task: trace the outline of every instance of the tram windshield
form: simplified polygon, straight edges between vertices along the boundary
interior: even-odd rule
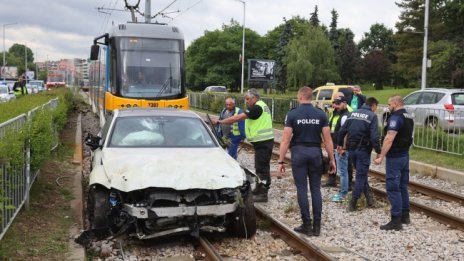
[[[158,39],[134,38],[120,38],[118,42],[120,60],[119,64],[120,68],[121,86],[120,92],[123,97],[132,98],[138,98],[159,99],[176,96],[181,93],[181,59],[180,40]]]

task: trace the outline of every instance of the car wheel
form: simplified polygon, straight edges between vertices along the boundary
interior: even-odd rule
[[[109,224],[108,225],[109,204],[108,199],[109,201],[109,190],[99,185],[92,185],[89,190],[87,207],[89,223],[90,223],[90,229],[96,229],[107,228]]]
[[[428,128],[432,128],[430,129],[436,130],[438,126],[438,119],[435,117],[429,117],[426,121],[425,126]]]
[[[254,207],[253,197],[250,190],[246,198],[244,198],[244,206],[239,206],[236,210],[231,216],[231,221],[228,228],[228,232],[232,235],[241,238],[250,238],[255,235],[256,231],[256,215]]]

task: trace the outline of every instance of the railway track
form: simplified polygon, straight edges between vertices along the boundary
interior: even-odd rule
[[[275,233],[279,235],[287,244],[296,249],[300,251],[300,254],[309,260],[314,260],[318,261],[327,260],[336,260],[333,258],[324,252],[324,251],[302,237],[291,229],[286,225],[278,220],[274,218],[262,207],[258,204],[255,204],[255,209],[257,214],[259,218],[264,219],[269,222],[271,230]]]
[[[464,219],[425,205],[411,200],[410,202],[411,210],[423,213],[441,223],[460,230],[464,231]],[[464,206],[464,196],[446,191],[441,190],[419,183],[410,180],[409,185],[409,189],[433,198],[437,198],[449,202],[456,202]],[[368,175],[384,182],[385,180],[385,173],[370,169]],[[377,197],[387,202],[387,195],[385,190],[375,188],[371,188]],[[273,153],[274,158],[279,156],[278,150],[274,149]],[[245,142],[241,144],[248,148],[252,148],[251,144]],[[281,143],[274,141],[274,148],[278,148]],[[285,161],[290,164],[291,162],[290,158],[287,154]]]
[[[286,243],[286,244],[294,249],[294,252],[304,257],[308,260],[322,261],[335,260],[335,259],[326,253],[326,252],[310,242],[277,219],[271,216],[272,215],[259,204],[255,204],[255,208],[258,218],[262,220],[265,220],[270,230]],[[201,237],[196,241],[198,242],[197,251],[201,252],[203,260],[210,261],[219,261],[225,259],[209,240],[205,237]]]

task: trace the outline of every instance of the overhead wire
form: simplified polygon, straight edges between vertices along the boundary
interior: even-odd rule
[[[200,0],[198,1],[184,10],[185,11],[180,12],[178,15],[173,18],[172,18],[170,22],[174,21],[177,18],[191,9],[197,5],[204,0]]]

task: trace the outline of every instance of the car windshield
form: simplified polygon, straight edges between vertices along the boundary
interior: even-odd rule
[[[7,86],[0,86],[0,94],[7,94],[8,93],[8,89]]]
[[[211,136],[203,124],[200,119],[194,118],[150,116],[136,116],[132,117],[121,117],[117,118],[112,129],[110,140],[108,147],[147,147],[151,148],[164,147],[215,147],[216,145]]]
[[[120,38],[119,43],[120,53],[122,86],[121,93],[124,97],[135,98],[156,98],[173,96],[181,93],[181,48],[180,41],[176,40],[160,39],[128,38]]]

